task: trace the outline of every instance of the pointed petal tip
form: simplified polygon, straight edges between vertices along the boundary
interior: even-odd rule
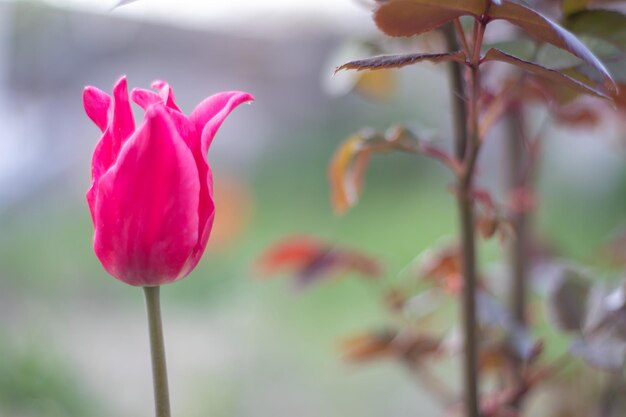
[[[246,103],[251,104],[251,102],[256,101],[255,97],[251,94],[247,92],[239,91],[230,91],[230,92],[225,93],[230,95],[229,101],[239,104]]]
[[[98,126],[100,130],[104,132],[108,123],[108,111],[111,101],[111,99],[109,95],[103,91],[93,86],[87,86],[83,88],[82,100],[84,109],[89,118]]]
[[[159,90],[168,85],[168,83],[163,80],[161,80],[157,79],[152,82],[150,86],[154,89]]]

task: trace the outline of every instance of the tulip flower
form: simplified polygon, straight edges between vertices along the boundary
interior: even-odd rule
[[[86,87],[82,96],[87,115],[104,132],[94,151],[92,162],[92,184],[86,196],[95,228],[94,250],[106,271],[119,280],[135,286],[156,286],[175,281],[187,276],[200,260],[206,246],[212,226],[215,212],[211,169],[206,159],[206,154],[216,132],[229,113],[241,103],[254,100],[250,94],[236,91],[219,93],[204,100],[186,117],[177,105],[172,90],[163,80],[151,84],[155,91],[134,88],[129,97],[145,111],[144,121],[136,129],[130,105],[126,78],[122,77],[113,88],[113,97],[94,87]]]
[[[253,100],[251,94],[240,92],[222,92],[205,99],[187,116],[177,107],[172,89],[164,81],[156,81],[151,85],[156,91],[134,89],[129,96],[146,112],[142,124],[136,129],[130,104],[126,78],[122,77],[114,86],[112,97],[95,87],[86,87],[83,94],[83,103],[87,114],[103,133],[95,149],[92,160],[92,184],[86,195],[94,226],[94,250],[105,269],[114,277],[133,286],[143,286],[148,316],[154,387],[156,417],[170,417],[169,393],[160,307],[160,285],[178,280],[188,275],[198,263],[208,241],[215,213],[213,194],[212,173],[206,158],[207,151],[217,131],[230,112],[241,103]]]

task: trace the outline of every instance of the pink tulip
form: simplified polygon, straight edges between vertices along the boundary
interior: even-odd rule
[[[212,172],[205,156],[216,132],[229,113],[241,103],[253,100],[251,94],[240,92],[223,92],[204,99],[188,117],[176,105],[172,89],[164,81],[156,81],[151,86],[159,92],[135,88],[131,93],[132,100],[145,110],[144,122],[135,129],[125,76],[114,85],[113,97],[94,87],[86,87],[83,94],[84,107],[88,116],[102,130],[103,134],[94,151],[92,162],[92,184],[86,195],[95,229],[94,238],[94,250],[105,269],[116,278],[134,286],[155,286],[175,281],[188,275],[198,263],[207,243],[214,219]]]

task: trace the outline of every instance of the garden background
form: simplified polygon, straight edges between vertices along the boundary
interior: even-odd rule
[[[131,86],[147,86],[154,78],[166,79],[175,88],[179,105],[186,111],[212,92],[234,89],[252,92],[257,101],[234,112],[223,125],[208,156],[216,178],[217,219],[207,255],[188,279],[163,288],[164,320],[174,415],[225,417],[301,416],[354,417],[434,415],[435,407],[403,369],[388,360],[364,368],[342,360],[341,340],[353,333],[384,324],[386,314],[379,304],[376,285],[364,285],[357,277],[343,276],[332,284],[298,288],[287,274],[276,278],[260,277],[255,263],[268,246],[286,237],[305,234],[380,256],[390,281],[422,251],[455,231],[456,217],[452,196],[446,189],[453,177],[429,159],[395,154],[374,158],[361,204],[344,217],[335,216],[330,205],[326,167],[335,148],[360,125],[381,129],[405,119],[424,131],[450,132],[445,68],[426,64],[397,71],[384,102],[348,89],[350,75],[331,76],[335,65],[362,56],[345,44],[351,40],[377,36],[368,9],[356,1],[275,2],[269,1],[141,1],[113,11],[97,1],[0,1],[0,355],[0,415],[8,417],[131,417],[149,415],[151,396],[147,334],[142,294],[106,275],[92,251],[92,226],[84,196],[89,183],[90,154],[99,134],[82,110],[81,91],[88,83],[108,91],[119,75],[127,73]],[[605,123],[593,128],[550,128],[538,175],[540,204],[535,219],[545,239],[564,256],[603,268],[594,255],[626,222],[626,137],[616,124]],[[494,190],[504,188],[502,146],[493,140],[484,151],[480,180]],[[536,330],[551,340],[550,349],[568,349],[547,327]],[[482,253],[484,260],[495,259],[500,250],[494,241]],[[457,374],[451,365],[442,373]]]

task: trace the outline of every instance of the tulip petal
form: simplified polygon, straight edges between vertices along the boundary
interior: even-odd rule
[[[113,162],[117,157],[120,150],[125,141],[131,136],[135,129],[134,120],[129,100],[129,96],[127,86],[127,80],[123,75],[118,81],[114,87],[113,92],[114,101],[113,112],[113,117],[108,128],[112,130],[112,150]]]
[[[212,172],[206,158],[208,148],[216,132],[230,112],[241,103],[254,100],[253,96],[247,93],[234,91],[216,94],[206,99],[197,106],[189,117],[190,122],[195,125],[196,131],[201,133],[198,141],[191,145],[198,168],[200,179],[199,226],[198,245],[193,257],[195,258],[194,265],[198,262],[207,243],[210,235],[214,218],[215,209],[213,197],[213,179]]]
[[[192,270],[190,255],[197,244],[198,228],[198,211],[200,188],[198,173],[192,152],[182,139],[164,105],[156,104],[149,108],[144,122],[122,150],[116,163],[100,180],[97,191],[95,216],[96,231],[94,239],[95,252],[108,272],[117,278],[132,285],[160,285],[186,276]]]
[[[100,178],[115,162],[122,146],[132,134],[135,128],[133,116],[128,97],[127,84],[126,76],[122,76],[116,83],[113,90],[113,100],[109,102],[108,115],[108,123],[103,135],[96,145],[92,158],[92,183],[90,188],[87,193],[87,199],[92,217],[94,220],[95,200],[95,189]],[[89,90],[88,96],[99,94],[94,92],[95,88]]]
[[[254,97],[248,93],[235,91],[225,92],[216,94],[206,99],[199,104],[190,115],[190,120],[196,124],[197,131],[201,133],[201,151],[204,156],[206,154],[215,134],[227,116],[239,105],[245,102],[253,101]]]
[[[147,110],[149,106],[158,103],[163,103],[164,99],[158,94],[152,91],[144,89],[136,88],[131,91],[131,99],[144,110]]]
[[[150,86],[158,91],[160,96],[165,100],[166,106],[172,109],[176,110],[180,112],[182,110],[176,105],[173,90],[167,82],[160,80],[155,80]]]
[[[93,86],[86,86],[83,92],[83,104],[88,117],[99,127],[102,132],[106,130],[108,123],[108,112],[111,101],[111,97],[103,91]]]

